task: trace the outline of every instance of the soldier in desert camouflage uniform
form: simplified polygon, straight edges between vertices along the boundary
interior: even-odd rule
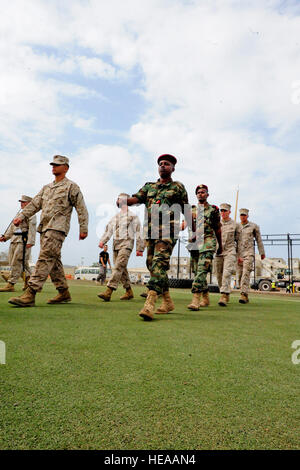
[[[144,320],[151,321],[155,310],[155,303],[159,294],[162,294],[163,300],[161,307],[156,310],[156,314],[165,314],[171,312],[175,307],[169,293],[169,284],[167,272],[170,266],[169,263],[172,252],[177,240],[180,227],[180,213],[184,212],[191,226],[191,211],[187,211],[188,197],[184,184],[172,180],[171,176],[174,171],[177,160],[173,155],[165,154],[158,157],[158,169],[160,177],[157,182],[147,182],[140,190],[127,200],[127,205],[140,204],[145,204],[146,210],[146,224],[147,267],[150,272],[150,279],[147,286],[149,290],[148,295],[143,308],[139,314]]]
[[[30,275],[29,261],[31,252],[31,247],[35,245],[36,233],[36,217],[35,215],[29,219],[26,217],[18,228],[12,223],[5,232],[3,236],[0,237],[0,242],[4,242],[10,239],[9,258],[9,262],[11,270],[9,275],[2,275],[7,282],[5,287],[0,289],[0,292],[14,292],[14,286],[21,275],[23,268],[23,259],[24,245],[22,235],[22,233],[27,233],[27,241],[25,249],[25,265],[24,267],[25,271],[24,288],[27,288],[27,285]],[[33,198],[23,195],[19,201],[21,204],[21,209],[25,208]]]
[[[127,266],[134,244],[134,240],[136,237],[136,256],[143,256],[144,246],[144,242],[141,236],[141,227],[139,219],[133,212],[129,211],[126,202],[123,198],[129,198],[128,194],[122,193],[119,195],[120,201],[119,206],[121,210],[118,214],[113,217],[108,224],[104,233],[99,243],[99,247],[103,248],[113,234],[113,249],[114,271],[112,276],[107,285],[106,291],[97,296],[106,301],[110,301],[113,291],[117,289],[119,282],[121,282],[126,292],[119,300],[129,300],[134,297],[130,282]]]
[[[207,201],[209,195],[207,186],[203,184],[197,186],[196,191],[196,195],[199,202],[197,207],[196,228],[196,240],[195,245],[199,252],[199,257],[196,276],[193,282],[192,289],[193,296],[192,301],[187,307],[191,310],[199,310],[199,307],[204,307],[209,305],[209,298],[207,280],[207,275],[211,270],[212,262],[216,248],[217,240],[219,245],[217,252],[219,256],[222,252],[222,244],[221,233],[220,216],[218,207],[214,205],[210,205]]]
[[[238,258],[237,271],[237,276],[239,283],[241,294],[239,301],[240,303],[245,304],[249,302],[248,294],[250,279],[250,274],[253,269],[255,253],[254,244],[254,239],[256,240],[262,261],[265,257],[264,247],[261,236],[260,229],[258,225],[248,220],[249,210],[244,208],[239,210],[241,223],[237,225],[238,235],[238,239],[237,254]]]
[[[74,206],[77,212],[80,229],[79,239],[82,240],[87,237],[88,227],[88,214],[81,191],[77,184],[66,178],[66,174],[69,168],[69,160],[67,157],[56,155],[50,165],[52,165],[52,172],[55,176],[55,181],[43,187],[40,192],[36,195],[28,205],[13,222],[17,226],[23,221],[25,217],[31,217],[36,213],[42,209],[42,212],[38,231],[41,235],[41,247],[39,256],[35,269],[28,282],[28,287],[24,294],[20,297],[11,298],[9,302],[15,305],[22,306],[35,306],[35,294],[41,290],[49,274],[59,294],[54,298],[49,300],[48,303],[53,304],[70,301],[71,297],[68,288],[61,260],[61,253],[62,245],[69,231],[72,211]]]
[[[220,299],[218,303],[221,306],[226,306],[230,299],[231,287],[231,278],[236,269],[237,253],[237,241],[238,235],[236,222],[230,218],[230,211],[231,207],[230,204],[224,203],[220,205],[221,218],[222,246],[223,250],[221,255],[215,257],[215,264],[218,283],[220,289],[221,295]]]

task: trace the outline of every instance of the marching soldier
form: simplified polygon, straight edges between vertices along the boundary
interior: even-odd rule
[[[7,281],[7,285],[3,288],[0,289],[0,292],[14,292],[14,286],[21,275],[23,268],[25,273],[24,284],[24,290],[28,287],[27,283],[31,274],[29,264],[31,249],[35,244],[36,234],[36,217],[34,214],[31,218],[25,217],[18,229],[12,222],[4,234],[0,238],[0,242],[5,242],[10,239],[9,256],[9,262],[11,269],[10,275],[2,274],[2,277]],[[32,198],[23,194],[19,201],[21,204],[21,209],[24,209],[28,205]],[[27,233],[27,243],[23,236],[21,235]]]
[[[41,291],[43,286],[49,275],[56,288],[58,291],[58,295],[52,299],[48,300],[48,304],[54,304],[72,301],[68,288],[61,260],[61,251],[63,243],[69,231],[71,215],[74,206],[77,212],[79,224],[79,239],[82,240],[87,237],[88,227],[88,214],[81,191],[77,184],[66,178],[66,174],[69,168],[69,160],[66,156],[55,155],[50,165],[52,166],[52,172],[55,177],[55,181],[49,184],[44,186],[41,190],[13,221],[15,225],[19,226],[26,217],[30,218],[39,211],[42,210],[38,231],[41,235],[40,242],[41,246],[38,260],[36,264],[35,269],[28,282],[28,287],[22,296],[9,299],[9,303],[22,307],[35,306],[35,299],[36,293]]]
[[[221,295],[220,299],[218,303],[221,306],[226,306],[229,301],[231,290],[231,279],[232,275],[235,271],[237,259],[237,240],[238,234],[236,222],[230,218],[231,208],[230,204],[224,203],[220,205],[221,218],[222,246],[223,250],[221,255],[215,257],[215,264],[218,283],[220,289]]]
[[[173,155],[165,154],[158,157],[158,171],[160,177],[157,182],[148,182],[136,193],[132,197],[127,199],[127,204],[130,206],[134,204],[145,204],[147,212],[147,238],[146,242],[147,250],[147,267],[150,272],[150,279],[147,286],[149,290],[144,306],[138,315],[146,321],[151,321],[154,317],[154,312],[158,314],[166,314],[174,310],[175,307],[169,293],[169,282],[167,272],[170,266],[170,258],[174,247],[177,241],[178,234],[180,227],[180,212],[184,213],[190,227],[192,223],[190,207],[188,205],[188,196],[185,188],[183,184],[177,181],[173,181],[172,174],[175,170],[177,159]],[[155,303],[159,294],[162,294],[163,301],[160,307],[155,311]]]
[[[134,240],[136,237],[136,256],[143,256],[144,246],[144,242],[141,236],[141,225],[138,217],[133,212],[129,211],[126,203],[126,199],[121,198],[128,198],[129,194],[121,193],[119,196],[119,202],[120,212],[112,218],[106,227],[105,231],[99,243],[99,247],[103,248],[113,234],[113,248],[114,272],[107,284],[107,288],[105,292],[99,294],[98,297],[106,301],[110,301],[113,291],[117,289],[119,282],[121,282],[125,290],[125,294],[119,300],[131,300],[134,296],[131,286],[129,275],[127,270],[127,266],[134,244]]]
[[[195,244],[199,251],[199,256],[196,275],[192,287],[193,298],[191,304],[187,305],[190,310],[198,311],[200,307],[205,307],[209,305],[209,297],[207,281],[207,275],[211,270],[212,262],[216,248],[217,240],[218,242],[217,256],[222,253],[222,243],[220,217],[218,206],[211,205],[206,201],[209,195],[207,186],[203,184],[197,186],[195,193],[199,202],[197,207],[196,230],[196,240]]]
[[[256,240],[260,256],[262,260],[265,259],[265,254],[264,247],[261,236],[260,229],[258,225],[248,220],[249,213],[248,209],[243,208],[239,210],[241,223],[237,224],[238,234],[238,239],[237,254],[238,258],[237,271],[237,276],[241,283],[239,283],[241,292],[239,303],[245,304],[249,302],[248,294],[250,279],[250,274],[253,269],[255,253],[254,244],[254,239]]]

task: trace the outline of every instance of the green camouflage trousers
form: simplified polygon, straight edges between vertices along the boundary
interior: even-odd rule
[[[11,243],[9,249],[9,262],[11,270],[8,280],[11,284],[15,284],[18,280],[22,273],[23,269],[23,243]],[[31,251],[31,248],[26,248],[25,253],[25,272],[26,276],[30,276],[31,273],[29,265],[29,259]]]
[[[158,239],[150,239],[146,241],[147,251],[147,259],[146,264],[151,276],[147,286],[149,290],[153,290],[160,294],[169,290],[169,281],[167,273],[170,267],[170,258],[174,247],[177,241],[173,239],[166,239],[162,240]]]
[[[192,293],[206,292],[208,289],[207,279],[207,275],[211,270],[212,263],[215,251],[206,251],[204,252],[199,252],[199,257],[197,271],[192,287]]]
[[[131,254],[132,250],[127,248],[122,248],[119,250],[114,250],[113,254],[114,266],[114,271],[112,276],[107,284],[110,288],[117,289],[119,283],[122,283],[124,289],[127,289],[131,287],[129,275],[127,270],[127,266],[129,258]]]
[[[191,270],[194,275],[196,275],[197,271],[199,256],[199,250],[191,250],[190,253],[190,258]]]
[[[68,288],[61,260],[61,249],[66,235],[62,232],[54,230],[48,230],[41,234],[40,243],[40,251],[38,260],[36,264],[34,272],[29,280],[28,285],[37,292],[41,291],[43,286],[49,275],[56,288],[61,289]]]

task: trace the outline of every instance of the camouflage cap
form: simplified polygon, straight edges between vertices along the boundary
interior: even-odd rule
[[[228,211],[232,210],[231,209],[231,205],[226,203],[222,203],[221,205],[220,203],[220,210],[223,210],[221,209]]]
[[[201,184],[197,186],[195,192],[196,195],[198,193],[196,192],[200,189],[205,189],[208,193],[208,189],[207,185],[203,184]]]
[[[240,216],[241,215],[247,215],[249,214],[249,210],[245,208],[243,208],[239,209]]]
[[[29,202],[33,199],[31,197],[24,195],[23,194],[19,200],[19,202]]]
[[[69,167],[69,159],[67,157],[60,155],[56,155],[53,157],[53,161],[49,164],[52,165],[68,165]]]
[[[170,162],[175,165],[176,165],[177,161],[176,157],[170,154],[163,154],[158,157],[157,161],[158,165],[161,160],[166,160]]]

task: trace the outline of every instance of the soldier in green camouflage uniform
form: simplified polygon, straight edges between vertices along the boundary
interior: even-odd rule
[[[199,251],[199,255],[197,271],[192,287],[193,298],[192,303],[187,307],[191,310],[199,310],[199,306],[209,306],[209,301],[207,279],[207,275],[211,270],[212,262],[216,249],[217,240],[219,244],[217,254],[222,254],[222,248],[220,216],[218,207],[214,205],[210,205],[207,201],[208,195],[208,190],[207,186],[202,184],[196,187],[196,193],[199,203],[197,207],[196,226],[196,240],[195,244]],[[203,298],[201,302],[201,297]]]
[[[145,204],[146,208],[146,226],[147,267],[150,272],[150,279],[147,285],[149,292],[144,307],[139,315],[145,320],[152,320],[155,307],[155,303],[158,294],[162,294],[163,298],[163,302],[160,308],[155,312],[159,314],[168,313],[175,308],[169,293],[169,282],[167,273],[172,252],[177,241],[180,222],[180,212],[184,213],[189,220],[189,225],[191,225],[191,216],[189,219],[188,206],[188,196],[185,188],[183,184],[177,181],[173,181],[171,177],[172,173],[175,169],[175,165],[177,161],[174,156],[168,154],[162,155],[158,158],[159,171],[160,177],[157,182],[148,182],[136,193],[126,201],[128,205],[139,204]]]

